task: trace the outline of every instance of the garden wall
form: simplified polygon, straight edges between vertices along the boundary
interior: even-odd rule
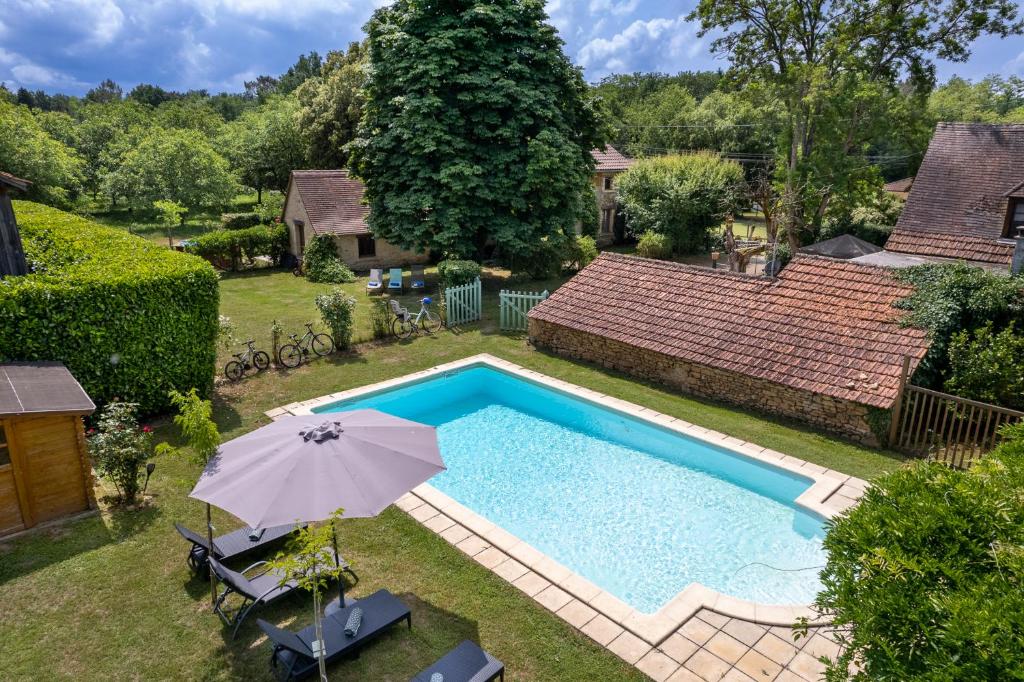
[[[530,342],[564,356],[587,361],[676,388],[688,393],[798,420],[868,445],[877,446],[879,442],[868,424],[869,407],[853,402],[796,389],[755,377],[680,360],[667,355],[635,347],[612,339],[574,330],[531,317],[527,322]]]

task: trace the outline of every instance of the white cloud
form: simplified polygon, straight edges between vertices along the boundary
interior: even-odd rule
[[[125,19],[124,12],[115,0],[13,0],[16,5],[14,11],[24,13],[28,16],[68,28],[81,35],[81,39],[68,45],[68,52],[75,52],[85,48],[103,47],[110,44],[119,34],[124,24]]]
[[[645,21],[637,19],[619,33],[608,37],[594,37],[579,50],[577,57],[579,64],[586,68],[589,76],[602,76],[610,73],[646,69],[677,71],[688,67],[686,61],[694,58],[701,52],[703,44],[697,37],[693,26],[686,20],[684,14],[674,18],[656,18]],[[593,0],[593,2],[607,2],[610,0]]]
[[[640,0],[623,0],[619,1],[613,0],[590,0],[589,7],[590,14],[610,13],[618,16],[631,15],[636,11],[640,3]]]
[[[1024,76],[1024,50],[1016,56],[1016,57],[1005,64],[1003,69],[1004,73],[1012,75],[1019,75]]]

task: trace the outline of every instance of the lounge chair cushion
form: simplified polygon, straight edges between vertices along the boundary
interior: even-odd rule
[[[505,665],[470,640],[465,640],[432,665],[413,678],[412,682],[433,682],[434,675],[442,674],[444,682],[487,682],[503,675]]]

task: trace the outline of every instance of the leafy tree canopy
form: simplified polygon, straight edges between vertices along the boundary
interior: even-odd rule
[[[605,141],[595,105],[581,74],[565,56],[555,29],[548,24],[541,0],[453,0],[439,4],[400,0],[376,11],[367,25],[370,67],[363,120],[354,153],[358,171],[366,183],[372,232],[378,237],[406,248],[475,256],[492,243],[508,261],[527,259],[544,246],[543,239],[567,234],[583,211],[581,190],[589,181],[594,164],[589,151]]]
[[[218,139],[217,145],[239,175],[243,183],[260,191],[264,188],[282,190],[286,188],[290,171],[305,166],[304,141],[297,119],[299,107],[294,98],[273,96],[261,107],[247,111],[240,118],[224,127]]]
[[[29,197],[38,198],[57,205],[67,204],[81,188],[83,162],[74,150],[48,133],[27,107],[11,104],[0,100],[0,156],[4,170],[33,183],[29,190]]]
[[[123,90],[117,83],[110,79],[105,79],[96,87],[88,91],[85,97],[86,101],[95,103],[104,104],[121,100],[123,95]]]
[[[299,125],[306,139],[306,154],[310,165],[315,168],[341,168],[348,165],[348,155],[347,146],[355,137],[362,111],[361,91],[366,81],[366,46],[352,42],[347,52],[333,51],[329,53],[319,76],[308,79],[295,92],[301,107],[298,113]]]

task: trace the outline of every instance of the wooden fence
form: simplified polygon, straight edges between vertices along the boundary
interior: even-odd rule
[[[445,304],[445,321],[448,326],[454,326],[482,319],[482,286],[479,277],[467,284],[455,287],[449,287],[444,290]]]
[[[889,437],[889,446],[907,453],[930,457],[958,468],[967,468],[1000,442],[999,428],[1024,419],[1024,412],[1018,411],[916,386],[905,384],[894,408]]]
[[[547,299],[549,294],[546,290],[542,292],[521,292],[502,290],[499,293],[500,310],[500,329],[504,331],[527,331],[527,315],[532,308],[542,301]]]

